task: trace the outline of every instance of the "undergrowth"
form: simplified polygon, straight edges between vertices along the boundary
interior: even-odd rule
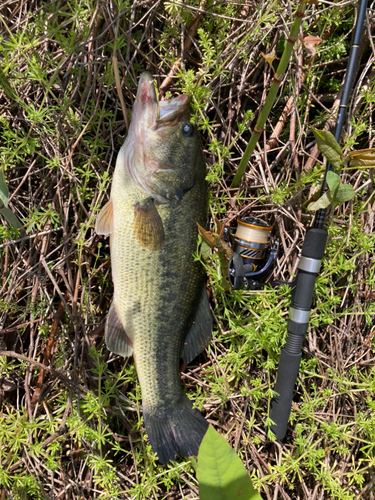
[[[18,499],[73,498],[198,499],[198,486],[192,460],[181,458],[162,467],[152,450],[143,425],[140,390],[133,361],[120,359],[104,349],[104,323],[113,293],[107,240],[101,240],[94,232],[95,217],[106,201],[116,156],[127,133],[114,76],[112,55],[118,59],[124,102],[131,110],[140,73],[148,68],[161,86],[170,71],[172,78],[162,93],[168,97],[184,92],[191,96],[193,119],[201,134],[210,192],[210,228],[215,216],[233,227],[240,216],[251,215],[263,218],[273,225],[272,238],[281,243],[272,279],[290,281],[294,278],[305,231],[314,216],[306,208],[318,192],[324,170],[310,127],[322,128],[334,122],[333,106],[344,75],[354,19],[354,6],[347,2],[312,5],[307,9],[300,38],[310,35],[322,38],[315,55],[307,52],[304,43],[296,45],[287,75],[239,190],[229,188],[274,73],[262,55],[274,51],[279,59],[296,5],[287,1],[251,2],[151,2],[74,0],[70,3],[8,0],[0,8],[0,161],[9,189],[9,206],[27,230],[25,237],[1,219],[0,232],[0,355],[0,498]],[[213,340],[206,351],[181,373],[185,391],[209,421],[238,452],[259,492],[267,499],[374,499],[375,432],[374,307],[375,244],[373,170],[363,167],[343,169],[342,180],[356,189],[355,199],[336,208],[327,219],[329,241],[318,281],[287,436],[283,443],[267,441],[265,431],[280,352],[285,340],[291,290],[287,285],[255,291],[225,291],[218,256],[213,250],[208,257],[198,243],[195,256],[205,267],[214,319]],[[344,152],[373,146],[372,110],[375,100],[372,68],[375,56],[364,38],[354,97],[343,142]],[[279,120],[284,109],[287,115],[285,122]],[[370,4],[370,29],[374,9]],[[185,59],[180,64],[181,46]]]

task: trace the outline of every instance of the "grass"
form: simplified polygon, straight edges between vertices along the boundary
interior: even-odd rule
[[[185,458],[161,467],[152,451],[142,421],[141,396],[133,361],[120,359],[104,349],[104,322],[112,295],[108,241],[95,236],[94,217],[107,200],[116,155],[127,134],[112,68],[112,55],[117,55],[125,105],[131,110],[138,75],[147,68],[157,77],[159,86],[175,67],[166,95],[184,92],[191,94],[194,119],[200,130],[208,168],[211,214],[232,225],[238,217],[250,214],[269,220],[281,248],[272,279],[292,280],[306,228],[314,216],[306,208],[320,185],[323,172],[322,158],[316,155],[311,127],[321,128],[335,119],[330,111],[343,77],[354,18],[353,5],[344,3],[310,6],[303,22],[303,34],[323,38],[315,57],[308,56],[300,43],[294,50],[292,63],[240,189],[229,189],[274,73],[260,54],[275,51],[278,58],[296,5],[286,2],[186,2],[188,6],[205,8],[204,14],[172,2],[83,1],[57,2],[7,0],[0,8],[0,51],[3,55],[0,78],[0,167],[4,170],[10,196],[9,206],[27,229],[26,238],[0,220],[0,351],[8,353],[0,356],[0,499],[90,498],[163,499],[199,498],[193,463]],[[268,442],[264,431],[281,348],[285,340],[290,294],[289,288],[228,292],[222,288],[218,254],[212,253],[208,261],[196,250],[207,271],[211,302],[215,318],[214,337],[207,351],[182,372],[182,380],[191,399],[236,450],[264,499],[375,499],[374,247],[374,186],[371,168],[344,169],[341,180],[354,186],[357,194],[353,201],[337,207],[327,220],[329,239],[316,293],[287,435],[283,443]],[[372,52],[364,42],[357,80],[358,84],[343,142],[345,152],[374,145],[372,110],[375,100],[375,88],[371,71]],[[182,65],[177,64],[181,47],[191,35],[192,42]],[[291,95],[294,99],[284,126],[276,127]],[[273,132],[279,135],[267,146]]]

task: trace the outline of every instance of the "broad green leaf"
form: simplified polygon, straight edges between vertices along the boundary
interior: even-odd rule
[[[316,139],[318,138],[323,141],[335,151],[338,155],[342,156],[342,151],[339,145],[334,136],[331,132],[322,130],[314,129],[312,129],[313,132]]]
[[[204,239],[201,244],[201,254],[202,258],[206,263],[209,259],[210,255],[211,251],[210,252],[210,247]]]
[[[351,185],[347,184],[340,184],[339,188],[335,194],[333,201],[336,205],[337,204],[343,203],[352,199],[355,195],[355,191],[353,187]]]
[[[199,449],[198,462],[197,478],[199,482],[199,492],[200,500],[261,500],[261,496],[253,487],[249,476],[241,460],[225,439],[216,432],[214,428],[210,425]]]
[[[308,205],[308,210],[317,210],[322,209],[327,207],[331,204],[336,205],[343,203],[350,200],[355,196],[355,192],[352,186],[347,184],[342,184],[340,178],[336,173],[332,171],[328,171],[326,178],[327,184],[329,188],[318,200]]]
[[[342,184],[340,178],[335,172],[329,171],[327,174],[327,183],[329,187],[330,194],[332,198],[332,203],[336,205],[350,200],[355,196],[355,192],[352,186],[347,184]]]
[[[315,211],[321,209],[327,208],[331,203],[332,202],[332,198],[330,194],[330,191],[326,191],[318,200],[309,204],[307,208],[308,210]]]
[[[319,151],[322,153],[335,169],[339,170],[342,156],[342,151],[333,134],[328,131],[323,131],[315,129],[312,129],[318,146]]]
[[[9,191],[5,181],[3,170],[4,169],[0,168],[0,208],[3,206],[7,207],[8,203]]]
[[[336,192],[339,188],[340,184],[340,179],[339,175],[332,171],[328,171],[326,177],[326,181],[328,185],[332,197],[334,200]]]

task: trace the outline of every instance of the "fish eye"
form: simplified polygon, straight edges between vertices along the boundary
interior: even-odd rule
[[[182,132],[183,136],[187,137],[191,137],[193,135],[194,131],[194,125],[189,122],[188,122],[184,124],[182,128]]]

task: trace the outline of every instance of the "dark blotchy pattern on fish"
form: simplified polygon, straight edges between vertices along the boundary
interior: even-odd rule
[[[156,371],[149,363],[147,351],[143,350],[142,361],[136,353],[135,357],[138,372],[142,371],[144,380],[155,378],[152,384],[154,393],[158,395],[157,403],[151,402],[149,397],[143,397],[143,406],[145,426],[153,446],[162,462],[166,461],[177,454],[188,456],[197,454],[200,443],[208,425],[199,412],[191,409],[191,402],[182,391],[179,372],[180,356],[176,354],[181,352],[182,344],[202,296],[205,292],[202,271],[198,263],[193,262],[192,255],[196,246],[196,226],[188,223],[188,215],[199,221],[205,219],[206,194],[200,183],[205,184],[203,175],[195,188],[186,195],[179,206],[174,209],[164,205],[160,210],[167,237],[163,252],[159,252],[157,269],[161,269],[160,278],[161,287],[157,311],[157,322],[161,327],[157,335],[157,341],[154,353],[158,363]]]

